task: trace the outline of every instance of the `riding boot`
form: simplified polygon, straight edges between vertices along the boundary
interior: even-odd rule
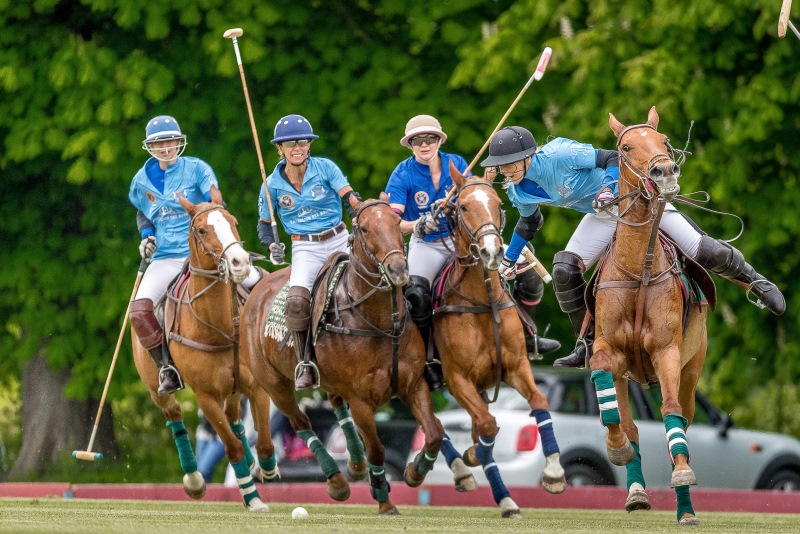
[[[295,369],[295,390],[303,390],[318,387],[319,383],[314,374],[315,365],[306,354],[305,348],[310,318],[310,304],[311,294],[307,288],[300,286],[291,286],[286,299],[285,325],[291,333],[298,363]]]
[[[784,296],[775,284],[756,272],[752,266],[746,262],[741,252],[726,242],[715,239],[703,234],[695,261],[705,268],[744,287],[758,298],[753,303],[759,307],[766,308],[775,315],[782,315],[785,311],[786,305]]]
[[[544,284],[541,278],[531,269],[518,275],[514,283],[513,298],[535,325],[535,310],[542,297],[544,290]],[[560,349],[561,345],[557,340],[541,337],[537,334],[531,331],[525,324],[523,328],[526,344],[526,349],[532,359],[542,359],[540,355]]]
[[[426,358],[426,365],[424,371],[424,377],[431,391],[439,390],[444,386],[441,362],[433,357],[433,350],[429,348],[432,319],[433,304],[430,283],[426,277],[415,275],[410,275],[410,282],[405,289],[405,296],[412,321],[418,328],[423,339],[426,355],[430,354],[430,359]]]
[[[555,360],[552,366],[583,368],[587,366],[592,354],[592,347],[594,339],[594,319],[589,319],[585,332],[581,335],[587,312],[585,297],[586,282],[583,277],[584,269],[583,262],[577,255],[562,250],[554,256],[553,279],[553,285],[560,308],[569,317],[578,340],[574,351],[567,356]]]
[[[145,298],[131,301],[129,315],[132,327],[144,348],[148,350],[155,363],[159,368],[159,382],[158,395],[160,396],[172,393],[184,388],[180,375],[177,370],[170,362],[168,346],[164,337],[164,332],[155,315],[152,300]]]

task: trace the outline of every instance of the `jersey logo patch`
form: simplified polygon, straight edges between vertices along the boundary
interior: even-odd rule
[[[294,203],[294,199],[292,195],[288,194],[285,194],[280,197],[279,202],[280,205],[288,209],[293,207]]]
[[[421,207],[426,206],[429,202],[429,196],[427,192],[423,191],[418,191],[414,196],[414,200],[417,205]]]
[[[573,188],[565,184],[559,184],[556,188],[557,191],[562,198],[565,198],[570,197],[573,191]]]
[[[152,203],[150,204],[154,204],[158,201],[153,193],[148,191],[148,192],[145,193],[146,198]]]
[[[311,194],[312,200],[318,200],[322,198],[326,195],[327,191],[323,185],[318,184],[313,186],[311,190]]]

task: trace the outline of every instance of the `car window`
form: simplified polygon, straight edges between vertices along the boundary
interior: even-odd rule
[[[583,381],[567,380],[562,383],[563,391],[561,401],[556,410],[561,413],[574,414],[584,414],[588,413],[586,393],[586,389]],[[595,398],[594,402],[597,402]]]
[[[662,420],[661,407],[663,400],[660,388],[656,386],[643,391],[652,405],[653,415],[654,419],[660,421]],[[695,412],[692,424],[713,424],[712,418],[701,402],[695,402]]]

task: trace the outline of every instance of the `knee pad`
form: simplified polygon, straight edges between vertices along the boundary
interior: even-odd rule
[[[737,249],[725,242],[703,235],[701,240],[696,259],[701,265],[726,278],[737,278],[743,272],[747,265],[742,253]]]
[[[130,303],[129,316],[132,327],[137,336],[144,347],[149,350],[154,349],[161,346],[163,335],[163,329],[154,314],[152,300],[145,298],[135,300]]]
[[[286,299],[286,308],[285,323],[287,328],[294,331],[304,331],[308,328],[310,319],[310,300],[311,296],[310,292],[307,288],[300,286],[294,286],[289,289]]]
[[[556,254],[554,258],[554,264],[552,274],[555,293],[561,309],[564,313],[569,313],[577,311],[585,307],[584,292],[586,284],[583,277],[584,267],[583,262],[580,257],[571,252],[561,251]]]
[[[544,284],[540,276],[533,270],[528,270],[516,276],[513,294],[516,301],[525,301],[526,304],[532,305],[538,303],[541,299],[544,293]]]
[[[411,275],[411,283],[405,288],[405,298],[408,303],[410,316],[418,328],[427,328],[430,324],[433,308],[430,283],[428,279],[422,276]]]

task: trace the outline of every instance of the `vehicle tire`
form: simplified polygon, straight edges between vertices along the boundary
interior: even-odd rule
[[[607,480],[606,476],[595,467],[588,464],[574,462],[569,464],[564,467],[566,480],[569,486],[583,486],[606,485],[613,485],[612,481]]]
[[[771,475],[762,489],[784,491],[800,491],[800,474],[798,471],[788,468],[782,468],[773,475]]]

